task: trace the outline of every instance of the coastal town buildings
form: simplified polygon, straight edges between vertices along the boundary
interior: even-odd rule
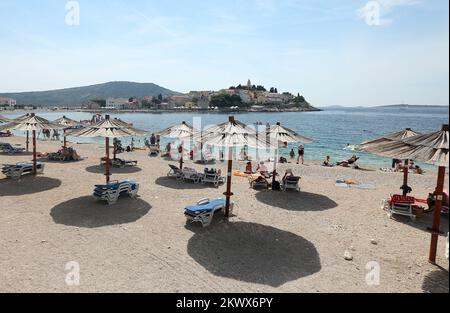
[[[15,108],[16,104],[16,100],[12,98],[0,97],[0,107],[7,110],[13,110]]]
[[[106,107],[107,109],[120,110],[127,109],[129,102],[130,99],[128,98],[109,98],[107,99],[106,100]]]

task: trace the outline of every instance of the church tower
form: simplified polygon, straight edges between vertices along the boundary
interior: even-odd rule
[[[250,90],[252,89],[252,84],[250,78],[247,83],[247,87],[249,91]]]

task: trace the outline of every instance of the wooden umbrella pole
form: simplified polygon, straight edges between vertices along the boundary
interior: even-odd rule
[[[277,166],[278,152],[277,154],[278,150],[279,149],[275,149],[274,166],[273,172],[272,187],[272,189],[276,181],[276,176],[277,172],[276,170]]]
[[[105,169],[106,183],[108,184],[110,181],[110,161],[109,150],[109,146],[110,142],[109,137],[106,137],[106,162]]]
[[[67,144],[66,131],[64,128],[63,132],[64,130],[64,140],[63,145],[65,149],[67,147]]]
[[[113,155],[115,161],[117,158],[117,143],[115,139],[114,141],[113,149]]]
[[[26,151],[29,152],[29,131],[27,131],[26,134]]]
[[[36,143],[36,131],[34,130],[32,131],[33,141],[33,167],[32,171],[33,175],[37,175],[37,160]]]
[[[183,155],[181,152],[180,159],[180,170],[184,169],[183,168],[183,162],[184,164],[183,159]]]
[[[226,198],[225,217],[225,218],[229,218],[230,216],[231,196],[233,196],[233,193],[231,192],[232,178],[232,161],[233,163],[232,157],[233,153],[233,149],[231,146],[229,149],[228,163],[227,180],[227,190],[225,194]]]
[[[429,262],[436,265],[436,259],[438,240],[439,235],[440,231],[440,224],[441,214],[443,199],[443,193],[445,177],[445,172],[446,168],[441,166],[438,172],[438,179],[436,191],[436,197],[433,221],[431,241],[429,258]]]
[[[404,165],[404,173],[403,190],[403,196],[407,196],[408,194],[408,183],[409,165],[409,160],[405,160]]]

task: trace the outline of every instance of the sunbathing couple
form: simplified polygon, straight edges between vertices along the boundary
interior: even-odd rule
[[[253,171],[253,169],[252,162],[247,162],[246,167],[245,174],[249,174],[250,175],[259,173],[262,176],[266,178],[270,178],[271,176],[269,172],[267,167],[263,161],[261,161],[258,165],[255,171]]]
[[[425,173],[425,172],[420,166],[416,165],[415,164],[413,160],[410,161],[410,165],[408,167],[404,166],[402,160],[396,159],[393,160],[393,165],[395,165],[395,167],[394,171],[397,172],[405,172],[403,171],[407,168],[409,170],[413,171],[413,173],[421,175]]]
[[[50,159],[60,160],[67,161],[79,161],[82,159],[80,155],[71,147],[65,147],[63,146],[57,153],[53,154],[49,154],[48,157]]]
[[[357,167],[356,163],[359,159],[360,158],[355,155],[350,158],[351,159],[341,161],[336,163],[337,166],[346,167],[348,167],[352,165],[355,167],[353,168],[358,168],[358,165]],[[334,167],[334,165],[331,161],[331,157],[329,156],[328,155],[322,164],[322,166],[327,167]]]

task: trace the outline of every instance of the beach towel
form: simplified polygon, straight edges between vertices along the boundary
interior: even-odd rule
[[[372,190],[376,189],[376,186],[374,184],[368,183],[360,183],[355,181],[349,180],[340,179],[336,180],[335,186],[339,188],[355,188],[365,190]]]

